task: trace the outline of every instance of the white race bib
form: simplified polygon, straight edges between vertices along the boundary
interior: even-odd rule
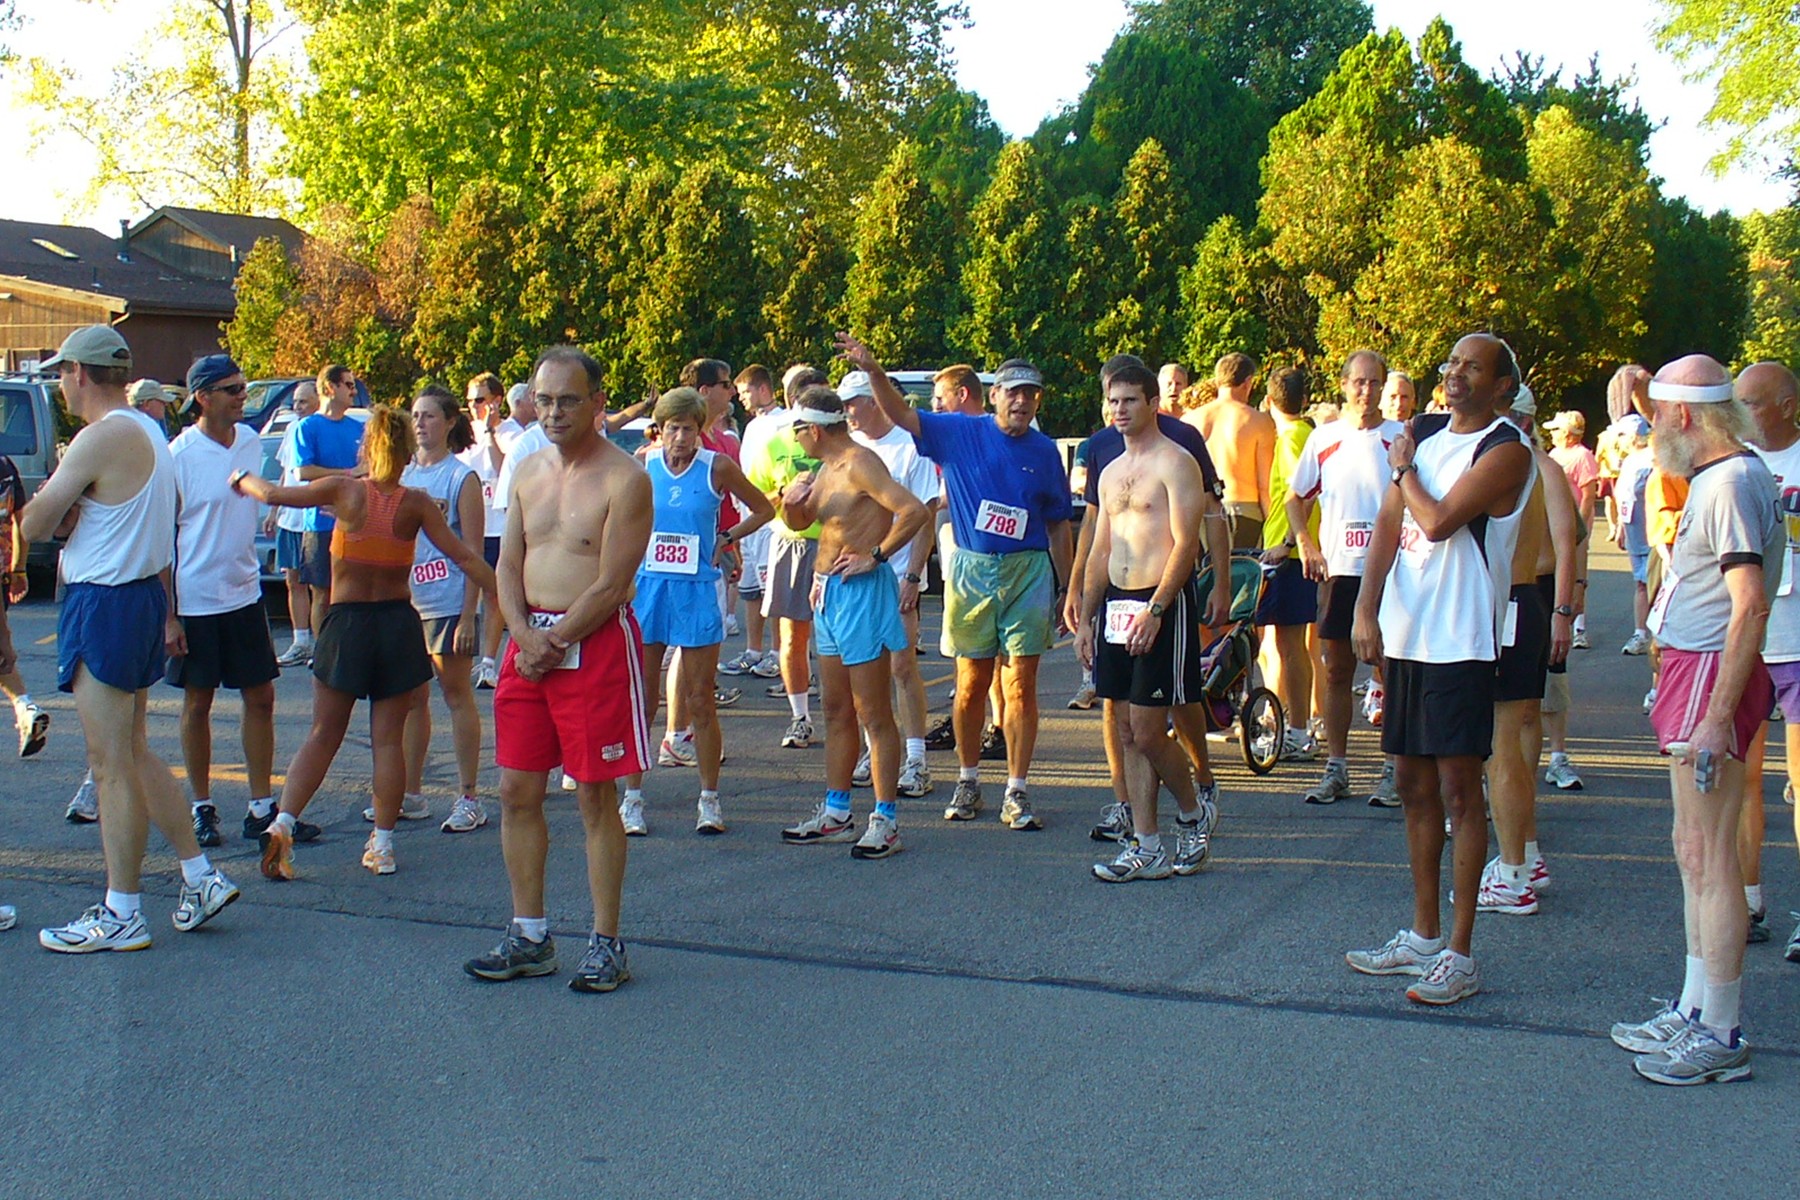
[[[1519,605],[1517,600],[1509,600],[1505,613],[1502,630],[1501,644],[1502,648],[1512,648],[1516,643]]]
[[[530,624],[533,629],[547,632],[553,630],[561,621],[565,614],[535,612],[530,614]],[[581,643],[572,643],[566,650],[562,661],[556,669],[577,670],[581,664]]]
[[[1127,643],[1132,624],[1137,615],[1149,608],[1146,601],[1131,599],[1113,599],[1106,602],[1103,629],[1104,640],[1109,644],[1122,645]]]
[[[700,540],[698,535],[666,532],[653,532],[648,545],[644,562],[645,569],[651,572],[691,576],[696,575],[699,567],[699,548]]]
[[[1343,550],[1353,564],[1359,567],[1366,560],[1372,540],[1374,523],[1369,521],[1350,521],[1345,523],[1342,534]]]
[[[985,499],[980,502],[977,515],[977,529],[982,532],[1012,540],[1022,540],[1026,534],[1029,513],[1023,508],[1006,505]]]
[[[447,559],[435,558],[424,562],[415,564],[412,570],[411,582],[414,586],[421,587],[447,580],[450,575],[450,566]]]
[[[1648,613],[1647,626],[1653,635],[1660,635],[1671,598],[1680,580],[1666,564],[1665,571],[1660,587]]]
[[[1403,518],[1399,538],[1399,557],[1404,564],[1414,570],[1424,570],[1429,563],[1437,546],[1427,536],[1408,512]]]
[[[480,484],[481,488],[484,506],[492,510],[494,498],[494,488],[493,481],[489,480],[482,480]]]

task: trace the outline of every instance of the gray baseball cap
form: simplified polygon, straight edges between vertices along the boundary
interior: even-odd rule
[[[1034,387],[1042,390],[1044,385],[1043,376],[1038,369],[1028,364],[1004,366],[995,377],[995,385],[1004,391],[1024,387]]]
[[[131,350],[122,336],[111,325],[93,325],[76,330],[65,339],[56,355],[41,364],[41,369],[52,370],[65,362],[85,365],[130,367],[132,363]]]

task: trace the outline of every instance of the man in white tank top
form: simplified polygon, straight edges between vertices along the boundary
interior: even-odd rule
[[[1440,370],[1450,412],[1416,417],[1390,446],[1391,481],[1377,521],[1355,610],[1352,640],[1357,656],[1366,663],[1384,662],[1387,692],[1381,749],[1395,758],[1396,779],[1405,815],[1415,903],[1414,922],[1379,949],[1347,953],[1349,966],[1364,973],[1422,975],[1406,994],[1416,1003],[1450,1004],[1480,990],[1470,944],[1487,847],[1482,802],[1482,768],[1492,748],[1495,677],[1518,531],[1536,466],[1516,427],[1494,415],[1498,403],[1517,390],[1521,374],[1511,351],[1498,337],[1483,333],[1464,336]],[[1447,810],[1454,825],[1454,916],[1447,946],[1440,927],[1440,877]]]
[[[131,353],[123,338],[110,326],[91,326],[73,333],[44,368],[57,370],[68,408],[85,421],[57,469],[23,513],[22,529],[29,542],[66,534],[61,569],[67,586],[58,628],[59,688],[74,693],[99,794],[100,825],[107,866],[106,897],[68,925],[40,931],[43,947],[64,953],[146,949],[152,941],[141,910],[140,876],[150,820],[154,820],[181,860],[184,884],[172,919],[178,931],[195,929],[237,898],[238,891],[201,851],[177,784],[167,766],[146,748],[145,714],[148,688],[162,676],[177,498],[174,464],[160,427],[128,406],[124,389],[131,372]]]

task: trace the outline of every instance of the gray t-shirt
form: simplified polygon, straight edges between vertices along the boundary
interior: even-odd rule
[[[1778,512],[1779,491],[1767,467],[1753,454],[1748,451],[1704,465],[1693,475],[1672,551],[1672,560],[1652,609],[1650,626],[1662,646],[1685,651],[1723,651],[1732,607],[1724,573],[1736,566],[1753,563],[1763,568],[1768,595],[1775,595],[1782,572],[1786,533]]]

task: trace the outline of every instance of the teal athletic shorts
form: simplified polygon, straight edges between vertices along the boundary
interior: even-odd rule
[[[818,655],[839,658],[846,667],[876,661],[892,651],[912,650],[900,613],[897,581],[890,566],[877,563],[874,569],[855,576],[825,575],[813,622]]]
[[[1018,551],[1000,555],[985,554],[959,547],[953,556],[946,586],[945,627],[957,658],[990,659],[1002,654],[1011,657],[1034,657],[1045,653],[1054,643],[1055,578],[1048,553],[1040,550]]]

